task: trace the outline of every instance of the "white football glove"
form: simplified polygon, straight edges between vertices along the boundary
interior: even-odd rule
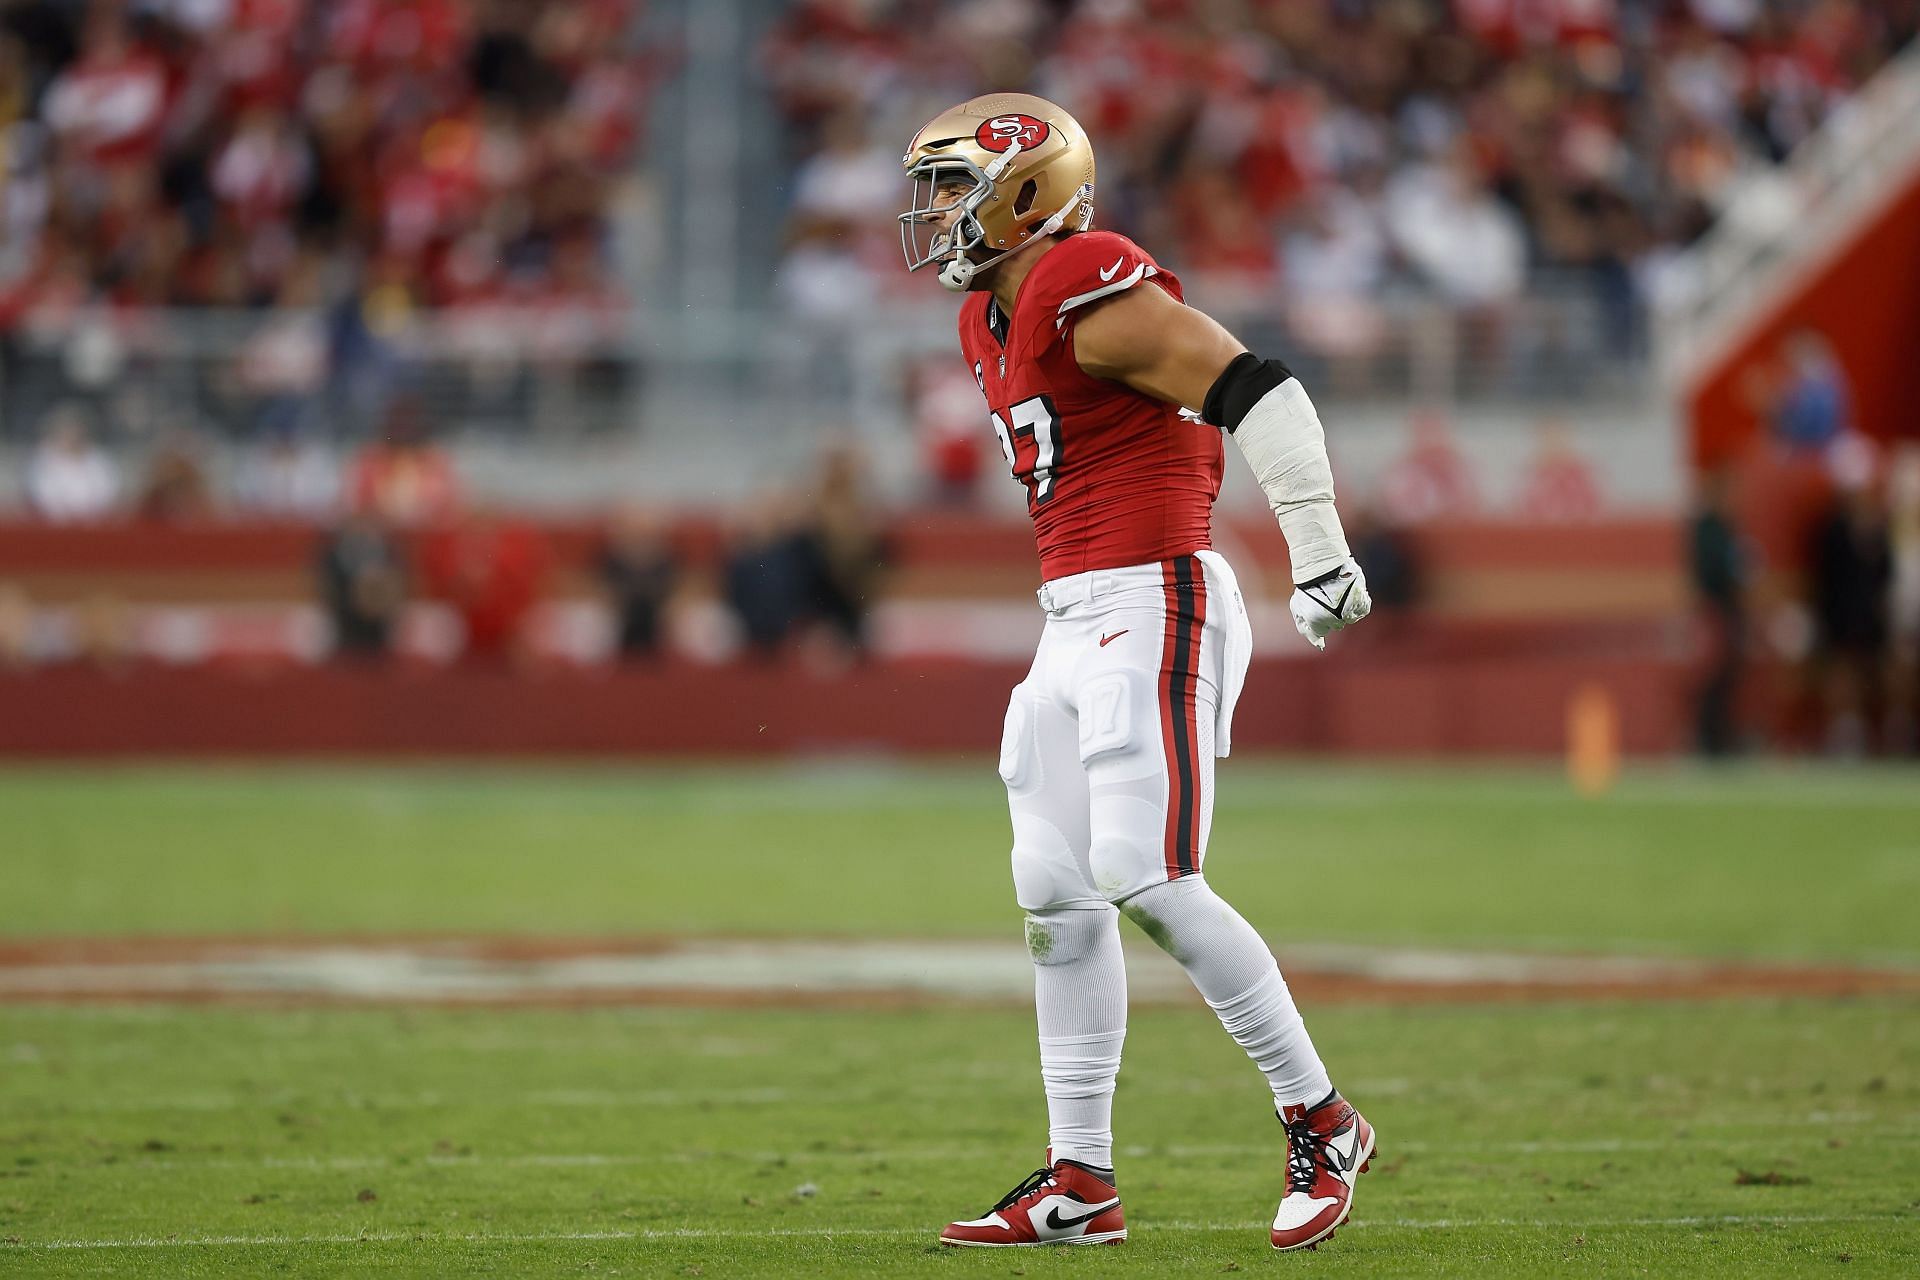
[[[1371,603],[1363,571],[1350,556],[1345,562],[1335,569],[1307,583],[1297,585],[1290,599],[1289,607],[1297,629],[1315,648],[1324,651],[1328,635],[1360,621],[1370,613]]]

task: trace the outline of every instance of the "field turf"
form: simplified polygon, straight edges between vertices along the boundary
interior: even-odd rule
[[[939,1251],[931,1236],[949,1216],[978,1213],[1032,1165],[1045,1130],[1028,1012],[1001,1007],[501,1010],[0,1004],[0,1275],[1192,1275],[1255,1271],[1355,1275],[1920,1274],[1920,1002],[1876,1000],[1330,1006],[1305,1010],[1325,1058],[1382,1135],[1351,1226],[1315,1255],[1273,1255],[1263,1240],[1282,1165],[1258,1078],[1201,1005],[1138,1012],[1118,1097],[1120,1168],[1134,1239],[1122,1249],[1010,1254]],[[1005,819],[990,770],[367,769],[0,771],[0,942],[68,935],[385,932],[1018,935],[1006,892]],[[1920,775],[1869,771],[1662,772],[1631,776],[1605,800],[1578,800],[1549,771],[1327,770],[1236,760],[1225,765],[1209,876],[1273,939],[1761,958],[1920,968]]]

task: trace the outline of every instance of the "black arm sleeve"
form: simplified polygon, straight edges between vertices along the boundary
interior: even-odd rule
[[[1203,420],[1233,432],[1251,408],[1270,391],[1295,375],[1278,359],[1263,360],[1248,352],[1243,352],[1232,361],[1213,383],[1205,399],[1202,411]]]

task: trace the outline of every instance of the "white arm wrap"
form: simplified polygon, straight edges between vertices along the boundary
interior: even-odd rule
[[[1289,378],[1254,404],[1233,433],[1269,502],[1288,544],[1294,583],[1305,583],[1340,566],[1351,556],[1334,502],[1334,487],[1321,424],[1311,401],[1298,378]]]

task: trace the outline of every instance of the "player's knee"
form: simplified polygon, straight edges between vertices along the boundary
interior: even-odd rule
[[[1034,964],[1048,966],[1071,964],[1086,957],[1104,939],[1104,932],[1113,929],[1113,908],[1102,905],[1091,908],[1055,908],[1029,912],[1025,917],[1025,941]]]
[[[1099,835],[1092,840],[1089,853],[1089,865],[1095,887],[1106,901],[1118,905],[1150,886],[1165,879],[1159,842],[1128,835]]]

